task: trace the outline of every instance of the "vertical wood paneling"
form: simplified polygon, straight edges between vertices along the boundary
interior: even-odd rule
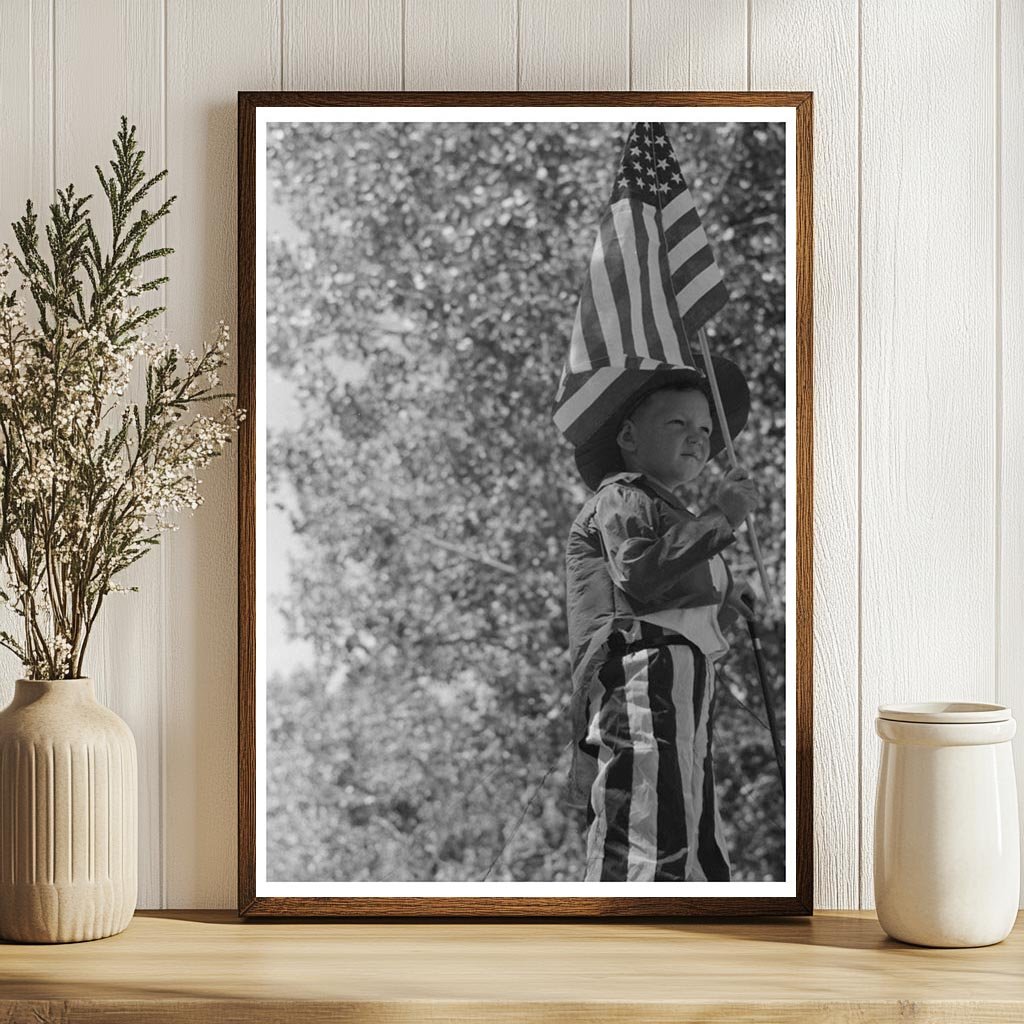
[[[322,0],[291,0],[283,10],[283,84],[287,90],[397,90],[401,88],[402,70],[402,0],[339,0],[326,6]]]
[[[857,317],[857,22],[855,6],[822,0],[773,3],[758,0],[751,11],[751,68],[752,88],[809,89],[815,93],[815,358],[815,507],[814,561],[815,901],[820,908],[856,908],[859,899],[858,710],[857,502],[858,342]],[[816,45],[793,45],[796,39],[816,40]]]
[[[50,199],[53,168],[51,144],[52,84],[52,41],[50,0],[11,0],[3,6],[0,39],[0,137],[3,141],[4,159],[0,160],[0,241],[16,246],[10,224],[23,213],[26,199],[31,198],[37,207],[45,208]]]
[[[953,0],[922,6],[891,0],[864,0],[862,14],[861,396],[862,848],[861,901],[873,905],[871,856],[878,745],[873,726],[877,704],[921,699],[990,699],[994,696],[996,543],[995,471],[994,212],[994,28],[992,3],[965,4]]]
[[[854,4],[750,1],[738,0],[676,4],[667,0],[557,0],[336,0],[6,0],[0,37],[0,237],[13,242],[8,226],[30,194],[45,210],[54,182],[94,190],[93,163],[105,161],[122,110],[138,125],[149,168],[170,167],[169,189],[180,197],[165,231],[170,246],[167,331],[186,348],[211,335],[219,318],[233,321],[235,298],[235,94],[240,88],[515,89],[572,88],[716,89],[749,87],[811,89],[816,92],[816,899],[820,906],[870,905],[873,802],[878,749],[872,721],[877,703],[948,695],[1024,705],[1024,443],[1024,241],[1024,205],[1017,186],[1024,175],[1024,7],[1011,3],[908,5],[892,0],[862,0],[861,25]],[[141,593],[112,597],[90,666],[105,700],[133,725],[140,755],[140,906],[233,906],[235,897],[235,462],[233,449],[204,474],[205,505],[125,580]],[[0,653],[0,702],[21,668]],[[169,695],[161,723],[161,686],[166,673]],[[862,93],[859,121],[855,83],[859,63]]]
[[[520,0],[518,24],[519,34],[519,88],[525,90],[623,90],[629,88],[629,5],[623,0]]]
[[[93,193],[90,209],[103,245],[110,242],[109,209],[93,168],[99,163],[106,171],[114,152],[111,143],[123,114],[137,127],[140,146],[147,152],[147,168],[151,174],[163,167],[162,78],[162,9],[160,0],[110,0],[101,4],[80,0],[56,0],[54,29],[55,71],[54,85],[56,185],[74,183],[79,194]],[[139,906],[162,906],[162,819],[161,808],[164,669],[161,646],[152,639],[162,637],[165,589],[159,556],[152,553],[117,579],[122,586],[139,586],[139,594],[108,594],[90,641],[84,671],[95,679],[97,698],[121,716],[134,731],[139,753],[140,826]],[[127,397],[134,401],[144,401],[144,379],[140,374]],[[149,267],[150,277],[161,275],[159,266]],[[154,231],[153,243],[159,245],[161,234]]]
[[[404,88],[408,90],[511,90],[516,88],[517,73],[516,0],[405,0],[404,47]]]
[[[1022,822],[1024,818],[1024,697],[1024,394],[1020,385],[1024,380],[1024,195],[1021,190],[1024,169],[1024,4],[1003,0],[998,38],[1001,75],[997,124],[1001,131],[1000,159],[997,177],[997,213],[1001,216],[996,249],[1000,304],[997,310],[1001,332],[1001,508],[999,656],[996,699],[1014,709],[1019,731],[1014,746]]]
[[[3,6],[3,20],[0,32],[0,136],[4,156],[0,161],[0,241],[17,250],[11,223],[23,214],[26,200],[32,199],[37,211],[44,215],[52,196],[53,164],[52,143],[53,71],[52,48],[52,13],[50,0],[12,0]],[[13,698],[14,680],[24,674],[19,658],[0,647],[0,708]],[[0,627],[16,636],[20,634],[19,619],[4,606],[0,611]],[[26,304],[31,314],[32,300],[26,295]]]
[[[234,444],[202,474],[204,503],[169,539],[166,557],[168,606],[164,631],[168,682],[165,791],[168,835],[165,904],[172,907],[223,907],[236,905],[236,611],[237,607],[236,448]],[[236,92],[277,89],[281,80],[280,6],[277,0],[221,0],[213,5],[199,0],[167,0],[166,118],[171,190],[180,196],[168,222],[168,241],[177,251],[170,261],[169,335],[186,349],[215,336],[218,320],[234,321],[236,304]],[[235,377],[234,359],[222,376],[229,381]]]
[[[747,88],[747,0],[690,0],[686,4],[673,0],[632,0],[632,73],[631,88],[639,90],[742,90]]]

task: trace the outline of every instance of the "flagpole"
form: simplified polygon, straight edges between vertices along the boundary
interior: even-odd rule
[[[702,326],[698,331],[698,340],[726,449],[732,468],[738,468],[738,461],[730,433],[705,330]],[[765,599],[770,601],[771,591],[752,514],[748,513],[745,520],[752,551],[755,559]]]
[[[762,692],[762,696],[781,784],[784,796],[786,789],[785,757],[780,736],[773,702],[769,691],[768,676],[759,626],[756,619],[752,617],[746,620]],[[753,614],[754,610],[752,601],[748,599],[742,602]]]
[[[748,617],[747,625],[754,653],[779,776],[784,795],[786,790],[785,771],[785,761],[775,715],[774,705],[769,687],[761,640],[756,620]],[[738,468],[738,462],[732,441],[705,330],[702,326],[698,331],[698,341],[706,369],[709,383],[729,459],[733,468]],[[765,598],[770,601],[771,593],[752,514],[748,513],[745,520],[752,551],[756,562]],[[743,601],[752,612],[752,606]]]
[[[738,463],[730,432],[704,327],[698,328],[698,339],[720,427],[731,466],[738,469]],[[751,546],[761,583],[764,597],[768,601],[771,597],[771,591],[752,515],[748,514],[745,519]],[[659,169],[655,164],[653,135],[649,141],[651,161],[655,179],[654,194],[658,209],[657,222],[663,253],[668,251],[664,230]]]

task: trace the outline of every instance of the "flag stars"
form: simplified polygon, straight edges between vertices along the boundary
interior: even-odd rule
[[[685,185],[679,165],[675,158],[664,127],[661,123],[635,123],[628,137],[615,185],[616,189],[629,192],[644,201],[657,202],[659,195],[672,194]]]
[[[721,270],[715,263],[694,203],[678,203],[684,212],[672,209],[673,198],[686,195],[687,184],[664,123],[652,122],[629,125],[624,147],[618,152],[619,163],[607,169],[616,172],[612,200],[602,218],[590,263],[590,275],[580,295],[576,321],[581,331],[573,339],[558,390],[554,422],[576,444],[576,437],[598,412],[607,392],[592,387],[594,374],[615,363],[601,328],[606,319],[616,323],[619,296],[627,293],[632,298],[639,283],[645,308],[665,302],[667,310],[675,309],[684,329],[692,335],[726,300]],[[665,282],[663,275],[643,273],[651,261],[653,245],[659,264],[668,260],[665,231],[648,232],[644,245],[639,245],[643,222],[651,217],[653,207],[654,215],[671,221],[667,227],[687,231],[697,249]],[[610,254],[600,240],[610,220],[613,230],[621,220],[636,226],[638,233],[616,232],[619,244]],[[621,352],[624,359],[633,353]],[[695,218],[697,231],[691,230]]]

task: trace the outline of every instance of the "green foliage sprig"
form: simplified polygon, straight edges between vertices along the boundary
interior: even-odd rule
[[[215,340],[184,356],[175,345],[149,338],[146,327],[165,307],[141,308],[136,299],[167,281],[166,276],[143,281],[144,264],[174,252],[169,248],[144,249],[148,232],[172,208],[173,195],[152,211],[138,206],[167,172],[146,176],[135,130],[122,116],[109,176],[95,168],[109,207],[112,229],[110,247],[101,246],[87,205],[92,196],[77,196],[73,185],[58,191],[45,232],[47,255],[41,249],[36,212],[29,200],[24,216],[12,226],[21,254],[0,246],[0,558],[5,572],[0,597],[21,619],[20,637],[0,630],[0,644],[19,656],[30,679],[80,677],[88,642],[106,594],[124,590],[113,579],[158,542],[161,531],[178,528],[168,514],[200,505],[197,471],[221,453],[242,418],[231,393],[219,391],[218,371],[227,361],[228,329],[222,322]],[[139,364],[145,367],[145,401],[131,400],[133,374]],[[27,289],[35,303],[35,323],[30,322],[22,292]],[[195,405],[220,401],[212,415],[194,410]],[[10,279],[15,268],[24,280],[16,287]]]

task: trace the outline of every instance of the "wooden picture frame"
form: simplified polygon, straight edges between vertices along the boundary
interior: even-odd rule
[[[811,914],[813,909],[812,780],[812,370],[812,95],[807,92],[603,92],[451,93],[239,92],[238,97],[238,403],[249,412],[240,431],[238,494],[239,571],[238,680],[238,910],[245,917],[324,916],[347,918],[386,917],[502,918],[507,917],[667,917]],[[343,108],[336,120],[343,123],[353,111],[378,112],[398,121],[392,110],[435,110],[437,122],[459,118],[461,108],[536,108],[537,113],[549,108],[663,108],[666,123],[679,108],[768,108],[786,119],[790,174],[787,213],[794,249],[787,248],[788,287],[786,345],[796,348],[790,363],[797,379],[787,384],[794,441],[787,465],[795,467],[795,486],[786,476],[795,531],[795,551],[787,549],[787,564],[796,568],[795,581],[787,580],[795,605],[787,602],[786,621],[795,632],[795,650],[788,655],[787,689],[796,707],[787,706],[786,878],[780,883],[746,882],[738,893],[731,883],[718,883],[723,895],[687,894],[694,883],[671,883],[671,895],[596,894],[590,882],[585,893],[552,882],[553,895],[504,895],[508,882],[496,896],[473,894],[407,895],[401,886],[370,894],[318,894],[298,884],[282,895],[258,873],[258,845],[265,823],[258,818],[260,761],[267,753],[259,745],[263,709],[258,698],[258,651],[266,639],[258,587],[259,522],[257,457],[263,442],[257,434],[265,415],[257,396],[260,293],[258,287],[262,254],[258,247],[258,169],[265,167],[265,151],[256,148],[267,121],[287,117],[268,110],[315,111]],[[615,120],[635,120],[632,110]]]

